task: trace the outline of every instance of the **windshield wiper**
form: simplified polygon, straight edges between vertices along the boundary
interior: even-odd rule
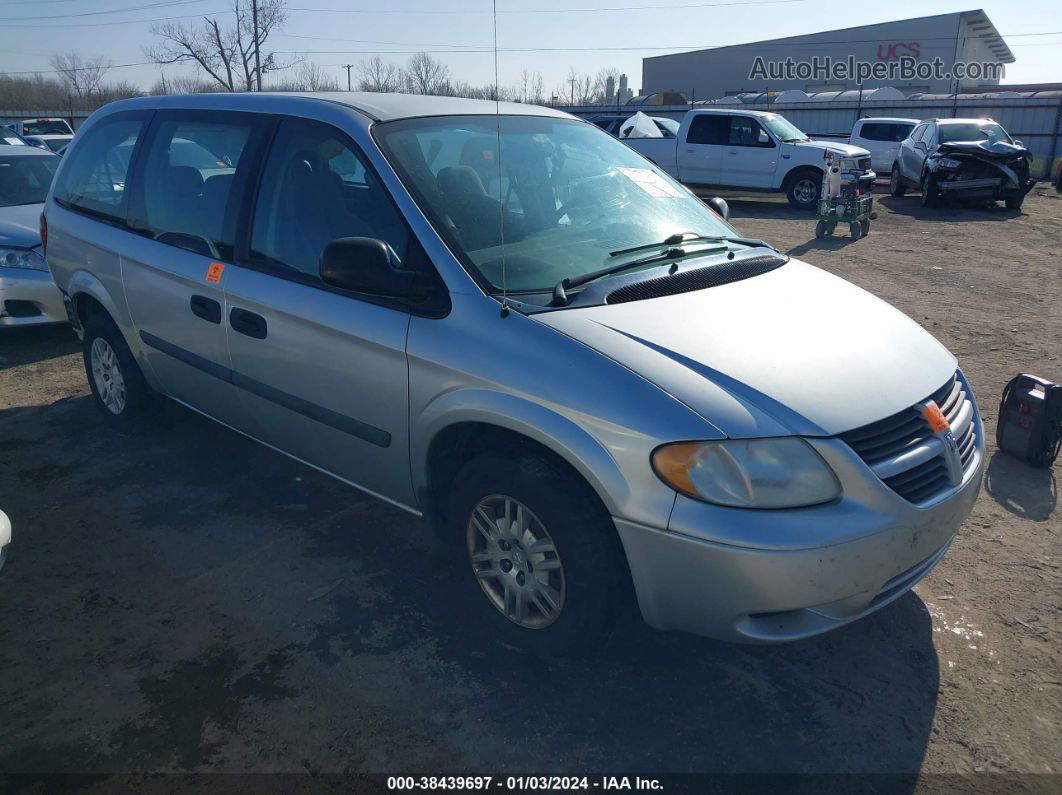
[[[721,249],[712,247],[688,251],[682,247],[673,246],[660,253],[621,263],[573,277],[566,277],[557,283],[553,289],[552,294],[551,306],[565,306],[568,302],[567,290],[600,278],[644,265],[719,251]],[[726,239],[712,238],[703,238],[713,242],[726,242]]]
[[[683,243],[696,242],[719,242],[734,243],[756,247],[769,246],[763,240],[723,236],[707,236],[689,232],[673,234],[662,241],[609,252],[609,256],[613,257],[648,249],[679,245]]]

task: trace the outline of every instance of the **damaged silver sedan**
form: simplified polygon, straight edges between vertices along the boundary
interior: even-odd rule
[[[890,187],[893,196],[902,196],[910,186],[921,190],[923,206],[939,206],[947,196],[970,202],[989,202],[1004,201],[1008,209],[1019,209],[1035,182],[1030,178],[1031,154],[1019,141],[1014,141],[1001,125],[989,119],[934,119],[924,121],[913,129],[909,137],[902,142],[891,174]]]

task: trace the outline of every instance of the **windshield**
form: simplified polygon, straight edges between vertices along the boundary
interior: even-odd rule
[[[766,114],[758,118],[760,121],[776,138],[783,142],[799,141],[808,140],[808,136],[784,117],[777,114]]]
[[[1012,144],[1012,139],[999,124],[992,122],[972,122],[968,123],[940,124],[940,143],[953,142],[980,141],[985,140],[991,143],[1001,141]]]
[[[693,195],[625,145],[591,125],[568,119],[527,116],[459,116],[409,119],[376,125],[374,132],[381,147],[438,232],[447,239],[455,253],[497,291],[503,289],[502,267],[504,254],[506,290],[513,292],[550,291],[559,280],[594,271],[616,262],[610,252],[658,243],[678,233],[732,236],[736,232]]]
[[[680,123],[677,121],[672,119],[661,117],[653,117],[653,120],[665,135],[669,137],[677,137],[680,127]]]
[[[51,120],[40,120],[23,122],[23,135],[72,135],[73,132],[67,122],[62,119],[55,119]]]
[[[8,206],[44,203],[60,158],[51,156],[20,156],[18,157],[0,157],[0,206]]]

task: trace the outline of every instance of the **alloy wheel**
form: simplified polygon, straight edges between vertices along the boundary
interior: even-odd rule
[[[797,201],[802,204],[809,204],[813,203],[816,195],[817,187],[814,180],[808,177],[804,177],[797,180],[793,189],[793,194]]]
[[[91,368],[94,382],[101,401],[112,414],[119,415],[123,412],[126,402],[126,391],[124,378],[121,371],[117,356],[112,346],[101,336],[93,340],[91,351]]]
[[[517,625],[530,629],[543,629],[557,620],[563,608],[566,592],[565,574],[555,543],[544,525],[528,507],[514,498],[502,495],[492,495],[484,498],[473,508],[467,525],[466,536],[467,549],[473,570],[484,593],[495,608]]]

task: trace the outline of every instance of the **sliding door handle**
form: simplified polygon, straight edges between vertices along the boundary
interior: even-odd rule
[[[267,335],[267,324],[265,318],[255,313],[234,306],[230,311],[229,318],[230,326],[237,332],[256,339],[265,339]]]
[[[190,299],[190,308],[193,314],[216,325],[221,323],[222,310],[219,302],[213,299],[200,295],[192,295]]]

